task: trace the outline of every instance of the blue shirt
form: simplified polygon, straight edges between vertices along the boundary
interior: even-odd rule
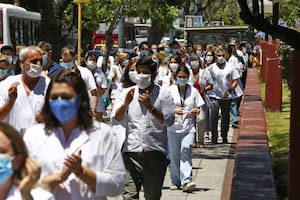
[[[62,67],[62,66],[55,62],[53,62],[52,65],[49,66],[48,71],[48,76],[52,79],[56,74],[56,73],[64,70],[66,69]]]

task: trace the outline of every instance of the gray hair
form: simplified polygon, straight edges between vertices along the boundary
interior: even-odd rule
[[[61,50],[61,54],[65,54],[66,53],[70,55],[71,57],[75,58],[76,54],[76,51],[74,47],[69,45],[62,48],[64,49]]]
[[[42,52],[41,48],[40,48],[36,46],[27,46],[29,47],[25,47],[22,49],[21,50],[19,54],[19,59],[23,61],[25,61],[27,59],[27,55],[28,51],[33,50],[40,52],[42,56]]]

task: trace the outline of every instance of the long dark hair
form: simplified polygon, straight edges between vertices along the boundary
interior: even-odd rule
[[[78,120],[80,128],[86,130],[92,127],[93,122],[92,117],[92,113],[90,107],[90,102],[88,94],[84,80],[82,79],[80,75],[74,72],[70,71],[62,71],[57,74],[51,81],[48,87],[45,98],[45,103],[42,109],[41,113],[43,117],[45,123],[45,127],[49,129],[54,128],[60,126],[60,123],[50,110],[49,101],[49,95],[54,83],[65,83],[72,87],[80,97],[81,99],[81,103],[77,112]]]
[[[20,181],[22,178],[23,174],[25,171],[26,170],[25,165],[26,158],[28,157],[28,152],[25,144],[19,132],[14,128],[10,125],[0,121],[0,131],[8,138],[11,143],[12,148],[14,153],[14,155],[21,155],[22,157],[22,159],[19,167],[14,172],[14,177],[16,181]]]
[[[189,78],[190,74],[189,70],[185,64],[186,63],[180,63],[178,68],[176,72],[176,78],[178,74],[178,73],[182,71],[187,74],[187,78],[188,76]]]
[[[124,72],[122,76],[121,81],[123,88],[127,88],[132,86],[136,84],[137,83],[132,82],[130,78],[129,79],[129,74],[130,68],[131,66],[136,64],[138,60],[137,58],[133,58],[131,59],[130,60],[129,64],[124,70]]]

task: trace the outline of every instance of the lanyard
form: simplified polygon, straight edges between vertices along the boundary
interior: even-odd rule
[[[185,86],[187,86],[183,95],[180,95],[183,93],[181,93],[178,85],[178,90],[181,104],[181,107],[184,107],[185,97],[186,99],[186,94],[188,87],[188,85]]]

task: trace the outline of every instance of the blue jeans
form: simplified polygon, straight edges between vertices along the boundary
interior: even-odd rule
[[[230,114],[231,121],[234,123],[238,123],[238,118],[237,113],[238,115],[237,108],[236,99],[233,99],[231,103]]]
[[[168,145],[169,149],[170,169],[171,181],[173,185],[179,186],[183,185],[192,181],[192,146],[195,136],[194,132],[186,133],[180,133],[168,132]]]

